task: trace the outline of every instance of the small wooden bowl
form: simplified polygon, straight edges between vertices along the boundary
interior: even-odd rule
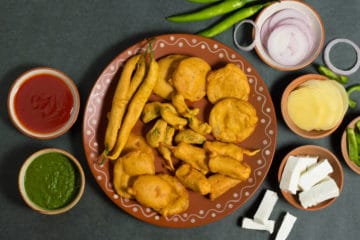
[[[28,206],[34,210],[40,213],[50,215],[60,214],[68,211],[72,208],[78,203],[82,196],[84,191],[85,183],[85,177],[84,172],[82,167],[78,161],[74,156],[67,152],[63,150],[54,148],[47,148],[36,152],[29,156],[23,164],[20,170],[18,178],[18,185],[20,193],[23,199]],[[56,153],[65,156],[69,160],[75,171],[75,177],[76,181],[75,186],[75,191],[69,201],[64,205],[58,208],[50,209],[40,206],[32,201],[27,192],[25,184],[26,175],[28,168],[34,160],[43,155],[50,153]],[[47,174],[52,178],[56,175],[54,174]],[[57,168],[57,173],[59,176],[60,170],[59,172]],[[55,181],[52,181],[56,186]]]
[[[322,131],[318,130],[306,131],[300,128],[293,122],[289,116],[287,107],[289,94],[297,88],[306,81],[314,79],[319,80],[327,80],[328,78],[322,75],[316,74],[307,74],[299,77],[292,81],[287,87],[283,93],[281,101],[281,110],[283,118],[287,125],[293,132],[302,137],[312,139],[317,139],[325,137],[331,134],[338,128],[341,123],[341,121],[339,121],[337,125],[331,129]]]
[[[321,159],[328,159],[329,163],[330,163],[334,170],[329,176],[333,178],[339,188],[340,193],[343,187],[343,172],[342,167],[338,159],[333,153],[326,149],[322,147],[314,145],[305,145],[296,148],[289,152],[283,159],[280,165],[278,172],[278,180],[280,184],[280,182],[284,168],[288,159],[291,155],[295,156],[300,155],[306,155],[317,156]],[[310,211],[314,211],[326,208],[334,202],[336,198],[329,199],[315,206],[307,208],[303,208],[299,201],[298,196],[286,191],[280,189],[283,196],[291,205],[299,209]]]
[[[348,153],[347,136],[346,129],[350,127],[351,128],[355,128],[355,126],[356,122],[360,121],[360,116],[358,117],[357,117],[350,122],[345,129],[342,135],[341,142],[341,149],[342,155],[346,163],[350,168],[350,169],[354,171],[355,173],[360,174],[360,166],[359,166],[352,161],[350,159]]]

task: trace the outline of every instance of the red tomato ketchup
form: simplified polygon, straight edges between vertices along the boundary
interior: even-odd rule
[[[63,126],[69,119],[73,110],[74,100],[71,92],[66,83],[58,77],[47,73],[40,73],[42,74],[32,76],[21,84],[14,98],[14,110],[20,122],[27,128],[32,131],[42,133],[49,133],[57,130]]]

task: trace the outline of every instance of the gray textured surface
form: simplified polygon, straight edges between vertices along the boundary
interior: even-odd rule
[[[222,220],[205,226],[189,229],[172,229],[158,227],[139,221],[115,206],[104,194],[94,180],[87,165],[82,147],[82,109],[78,121],[69,133],[54,140],[44,141],[34,140],[20,134],[12,125],[7,115],[6,104],[7,93],[11,84],[18,75],[32,67],[43,65],[54,67],[66,72],[77,83],[80,93],[83,107],[90,91],[97,77],[108,63],[119,53],[129,46],[146,37],[166,33],[182,32],[193,33],[209,25],[208,21],[191,24],[177,24],[166,22],[165,16],[194,9],[198,5],[189,3],[184,0],[133,1],[127,0],[111,0],[107,1],[93,0],[64,1],[54,0],[2,0],[0,10],[0,95],[1,99],[0,120],[0,239],[196,239],[273,239],[274,235],[264,232],[240,229],[239,224],[243,216],[252,216],[266,188],[278,191],[276,175],[280,160],[291,148],[304,144],[317,144],[329,148],[341,159],[344,172],[344,187],[340,197],[332,206],[318,212],[305,212],[294,208],[280,198],[270,218],[280,220],[287,211],[299,217],[288,239],[358,239],[360,218],[360,177],[351,171],[342,160],[339,147],[341,132],[346,124],[355,116],[359,115],[360,108],[348,112],[342,126],[332,136],[319,140],[309,140],[295,136],[285,125],[280,114],[280,99],[282,91],[291,79],[301,74],[315,72],[314,68],[310,66],[302,70],[293,72],[282,72],[272,69],[260,61],[255,52],[241,53],[250,63],[254,65],[268,86],[277,112],[278,122],[278,143],[272,167],[266,180],[250,200],[241,208]],[[22,162],[30,153],[45,147],[59,147],[69,151],[79,158],[86,172],[87,185],[83,197],[77,206],[68,213],[57,216],[45,216],[32,211],[25,205],[17,191],[17,175]],[[360,25],[357,20],[360,13],[360,0],[328,1],[309,0],[308,2],[319,12],[325,24],[326,42],[337,37],[349,38],[360,45]],[[354,61],[352,51],[336,50],[334,60],[340,65],[347,61]],[[232,31],[228,31],[215,38],[235,49],[232,39]],[[360,83],[360,70],[351,76],[350,84]],[[320,55],[315,63],[323,63]]]

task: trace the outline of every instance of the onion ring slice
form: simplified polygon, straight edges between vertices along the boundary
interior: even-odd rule
[[[260,31],[259,28],[254,21],[249,19],[246,19],[238,23],[235,27],[233,36],[234,42],[237,48],[244,51],[251,51],[255,46],[255,40],[259,35]],[[237,40],[237,34],[238,30],[243,23],[247,23],[252,25],[255,30],[255,34],[252,43],[247,46],[241,46]]]
[[[325,48],[324,53],[324,61],[325,63],[328,67],[330,69],[334,72],[341,75],[350,75],[354,73],[359,69],[360,65],[360,49],[358,45],[357,45],[352,41],[348,39],[341,38],[337,38],[329,42]],[[356,53],[356,62],[351,68],[347,70],[343,70],[338,68],[334,66],[330,60],[330,51],[337,43],[344,43],[348,44],[353,47]]]

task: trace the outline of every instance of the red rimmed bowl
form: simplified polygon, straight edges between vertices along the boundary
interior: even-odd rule
[[[24,134],[31,137],[39,139],[51,139],[60,136],[69,130],[73,125],[77,119],[80,107],[80,99],[78,90],[74,82],[64,73],[56,69],[47,67],[38,67],[30,70],[19,76],[13,84],[8,95],[8,112],[11,120],[17,129]]]

